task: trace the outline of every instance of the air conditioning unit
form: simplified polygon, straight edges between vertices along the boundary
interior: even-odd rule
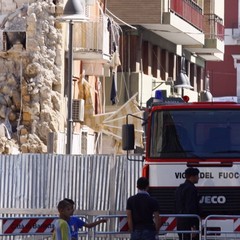
[[[72,116],[73,122],[83,122],[84,120],[84,99],[74,99],[72,103]]]

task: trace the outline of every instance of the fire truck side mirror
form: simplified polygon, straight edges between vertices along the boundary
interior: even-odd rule
[[[135,145],[135,141],[134,126],[133,124],[125,124],[123,125],[122,126],[122,149],[125,150],[133,150]]]

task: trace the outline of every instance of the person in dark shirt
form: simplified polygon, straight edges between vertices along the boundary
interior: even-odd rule
[[[193,214],[200,215],[198,190],[194,184],[198,183],[199,177],[199,170],[196,168],[187,168],[185,171],[185,178],[186,178],[185,182],[180,185],[176,190],[175,195],[175,199],[176,213],[179,214]],[[177,230],[180,231],[188,231],[195,230],[199,229],[199,223],[198,218],[194,217],[178,217],[177,220]],[[179,233],[179,240],[183,240],[198,239],[198,235],[193,233]]]
[[[131,233],[131,240],[155,240],[156,235],[158,232],[160,227],[160,223],[159,208],[157,200],[151,197],[147,191],[149,186],[149,182],[147,178],[140,177],[137,182],[138,193],[128,198],[127,203],[127,217],[129,229]]]

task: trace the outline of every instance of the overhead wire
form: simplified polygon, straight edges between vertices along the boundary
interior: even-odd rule
[[[119,18],[115,15],[108,9],[106,7],[106,11],[113,17],[124,24],[125,25],[133,29],[137,30],[137,28],[127,23],[121,19]]]

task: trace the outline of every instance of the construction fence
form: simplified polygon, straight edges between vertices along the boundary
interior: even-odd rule
[[[65,155],[43,154],[22,154],[20,155],[0,155],[0,209],[56,209],[57,203],[64,198],[70,198],[74,200],[76,204],[76,210],[90,210],[107,211],[112,212],[125,210],[127,196],[136,193],[136,182],[141,173],[143,163],[138,161],[134,162],[128,161],[125,155]]]

